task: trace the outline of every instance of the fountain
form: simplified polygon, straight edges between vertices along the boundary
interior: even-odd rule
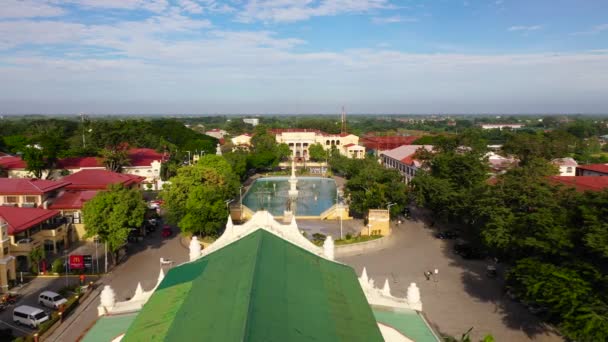
[[[260,210],[267,210],[276,217],[283,217],[284,222],[290,222],[292,216],[313,218],[319,216],[328,209],[336,204],[337,193],[336,184],[334,180],[330,178],[316,177],[296,177],[295,164],[295,155],[293,155],[291,162],[291,175],[288,177],[266,177],[255,180],[243,197],[243,205],[253,212]]]
[[[283,220],[286,222],[291,222],[292,216],[295,215],[296,206],[298,195],[298,191],[297,186],[298,180],[295,174],[295,149],[292,157],[291,166],[291,176],[288,181],[290,185],[290,188],[288,192],[288,196],[289,196],[286,210],[284,211]],[[274,185],[276,188],[276,182]]]

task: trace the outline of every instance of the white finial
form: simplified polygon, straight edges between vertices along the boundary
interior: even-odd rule
[[[297,223],[296,220],[295,215],[292,215],[291,219],[290,226],[295,228],[298,229]]]
[[[385,281],[384,286],[382,290],[382,294],[386,296],[391,296],[390,290],[390,286],[389,284],[388,277]]]
[[[161,267],[157,281],[157,285],[156,286],[158,287],[164,278],[165,275],[163,270]]]
[[[359,279],[363,282],[363,283],[368,284],[369,280],[368,277],[365,266]]]
[[[334,260],[334,242],[331,236],[332,235],[328,235],[325,240],[323,244],[323,248],[325,257],[331,260]]]
[[[100,295],[100,306],[102,306],[107,310],[111,309],[115,304],[116,300],[116,296],[114,291],[110,285],[105,285]]]
[[[144,293],[143,289],[141,285],[141,282],[138,282],[135,292],[131,300],[139,300],[140,298]]]
[[[216,147],[216,155],[217,155],[221,156],[222,154],[221,148],[219,142]]]
[[[190,261],[193,261],[199,258],[201,254],[201,246],[196,236],[193,236],[190,243],[189,248],[189,252]]]
[[[411,283],[408,288],[407,291],[407,300],[410,306],[415,309],[421,311],[422,309],[422,305],[420,295],[420,291],[416,284],[415,283]]]

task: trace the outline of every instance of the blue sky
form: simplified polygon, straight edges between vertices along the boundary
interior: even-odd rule
[[[608,1],[596,0],[224,0],[2,0],[0,18],[0,113],[168,113],[172,114],[257,113],[338,113],[343,104],[352,113],[608,113]]]

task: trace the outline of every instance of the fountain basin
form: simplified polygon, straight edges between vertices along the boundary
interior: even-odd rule
[[[243,205],[255,212],[263,209],[268,210],[273,216],[283,216],[284,212],[288,207],[290,183],[289,182],[289,177],[268,177],[255,180],[243,197]],[[336,203],[336,184],[334,180],[329,178],[315,177],[298,177],[297,187],[298,191],[295,212],[296,217],[310,217],[319,216]]]

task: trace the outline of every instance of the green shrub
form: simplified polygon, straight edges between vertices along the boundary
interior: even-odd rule
[[[346,240],[351,240],[352,239],[352,235],[349,233],[347,233],[345,237]]]
[[[63,260],[60,258],[53,260],[53,262],[51,268],[52,272],[57,273],[61,273],[63,270],[64,272],[64,267]]]

